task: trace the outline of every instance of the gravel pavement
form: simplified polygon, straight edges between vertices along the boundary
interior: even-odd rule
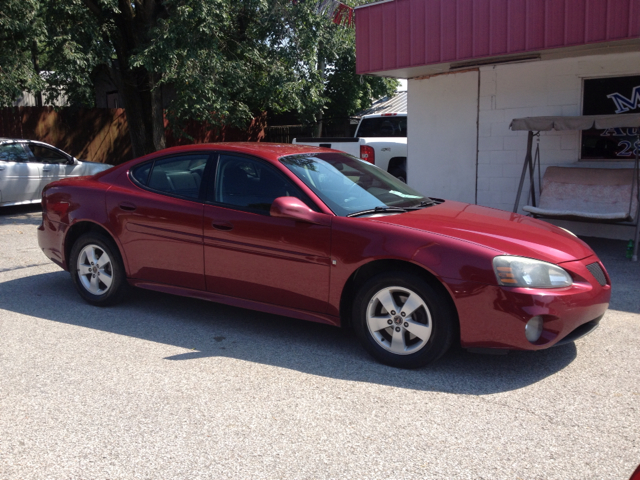
[[[601,256],[615,283],[611,307],[597,331],[573,344],[538,352],[513,352],[505,356],[477,355],[455,348],[434,366],[407,372],[378,364],[364,352],[351,331],[195,300],[139,290],[125,303],[111,308],[96,308],[81,301],[68,276],[39,251],[35,231],[41,217],[37,206],[0,209],[0,480],[29,479],[628,479],[640,460],[640,264],[624,259],[625,242],[587,239]]]

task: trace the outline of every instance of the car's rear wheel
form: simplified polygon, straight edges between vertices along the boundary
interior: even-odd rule
[[[89,303],[98,306],[105,306],[114,304],[121,300],[126,292],[127,284],[122,260],[116,247],[110,239],[98,233],[91,232],[80,236],[72,247],[70,259],[70,272],[78,293]]]
[[[354,301],[353,316],[355,330],[365,349],[380,362],[392,366],[402,368],[417,368],[435,361],[445,353],[452,343],[455,323],[455,315],[449,301],[444,297],[442,293],[417,275],[401,272],[382,274],[371,279],[361,287]]]

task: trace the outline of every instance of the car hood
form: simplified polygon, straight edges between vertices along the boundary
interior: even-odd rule
[[[565,230],[551,224],[522,215],[485,207],[452,201],[445,201],[444,203],[404,214],[375,217],[372,220],[447,236],[474,243],[494,250],[500,254],[515,255],[533,258],[553,263],[559,263],[582,259],[595,254],[588,245]]]

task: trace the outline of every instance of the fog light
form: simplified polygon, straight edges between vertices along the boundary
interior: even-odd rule
[[[525,326],[525,335],[528,341],[535,343],[540,337],[542,333],[543,329],[543,318],[540,316],[535,316],[529,320]]]

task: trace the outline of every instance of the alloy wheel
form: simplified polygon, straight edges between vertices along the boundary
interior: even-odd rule
[[[379,346],[396,355],[409,355],[421,350],[427,343],[431,337],[432,329],[432,321],[429,309],[425,302],[418,294],[404,287],[390,286],[379,291],[370,299],[366,312],[366,323],[370,333]]]
[[[108,292],[112,284],[113,276],[113,268],[111,259],[104,249],[94,244],[89,244],[83,248],[78,256],[77,267],[77,271],[79,279],[83,287],[90,293],[97,296],[102,295]]]

